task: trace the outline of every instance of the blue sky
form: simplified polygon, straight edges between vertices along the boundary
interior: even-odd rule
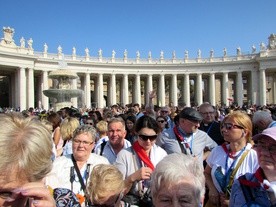
[[[270,0],[168,0],[62,0],[0,0],[0,27],[9,26],[15,29],[14,39],[17,44],[22,36],[26,39],[33,38],[33,46],[36,51],[43,51],[43,44],[47,43],[49,53],[57,53],[57,48],[60,44],[64,53],[70,55],[75,45],[78,55],[84,55],[84,49],[88,46],[91,56],[97,56],[97,52],[101,47],[104,57],[111,57],[112,50],[116,50],[116,57],[123,57],[123,50],[128,49],[128,57],[135,58],[138,49],[142,58],[146,58],[150,50],[153,58],[158,58],[162,49],[166,58],[171,58],[175,49],[177,58],[183,58],[185,49],[189,51],[189,57],[196,57],[199,48],[202,52],[202,57],[209,57],[209,51],[213,48],[215,57],[223,56],[223,47],[227,48],[228,55],[235,55],[237,47],[241,47],[242,53],[250,53],[253,43],[259,52],[259,45],[262,41],[267,45],[267,38],[272,33],[276,33],[276,0]],[[4,37],[2,31],[0,36]]]

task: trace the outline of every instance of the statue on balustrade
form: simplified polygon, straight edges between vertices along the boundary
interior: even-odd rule
[[[150,50],[148,53],[148,59],[151,59],[152,58],[152,54]]]
[[[98,57],[101,58],[102,58],[102,49],[100,48],[98,52]]]
[[[176,52],[174,50],[172,53],[172,59],[176,59]]]
[[[47,53],[48,49],[48,47],[46,43],[44,45],[44,53]]]
[[[89,57],[89,50],[86,46],[85,51],[86,57]]]
[[[241,54],[241,48],[239,46],[237,49],[237,56],[240,56]]]
[[[58,53],[59,55],[62,54],[62,47],[59,45],[57,49],[58,49]]]
[[[75,56],[76,54],[76,48],[74,46],[72,49],[72,55]]]
[[[20,46],[21,48],[25,48],[25,41],[24,37],[21,37],[20,42],[21,45]]]
[[[126,59],[128,54],[127,50],[125,48],[124,53],[124,59]]]
[[[252,53],[253,55],[256,51],[256,49],[255,45],[252,45]]]
[[[188,52],[189,51],[185,50],[185,59],[188,59],[189,57]]]
[[[199,48],[197,55],[198,53],[198,58],[201,58],[201,50]]]
[[[116,54],[116,53],[113,49],[112,51],[112,59],[114,59]]]
[[[160,54],[160,59],[164,59],[164,53],[161,49]]]
[[[32,44],[33,46],[33,41],[31,37],[28,41],[28,47],[29,49],[33,49]]]
[[[210,58],[213,58],[214,56],[214,50],[212,48],[210,51]]]
[[[264,43],[262,42],[260,45],[260,49],[261,51],[265,51],[266,49],[266,47]]]
[[[227,49],[225,47],[223,50],[223,56],[226,57],[227,55]]]
[[[136,53],[136,58],[139,59],[140,59],[140,52],[138,50]]]

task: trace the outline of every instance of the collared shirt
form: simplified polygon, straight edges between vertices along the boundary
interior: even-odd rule
[[[272,121],[267,128],[276,127],[276,121]]]
[[[185,133],[179,126],[178,129],[180,133],[187,141],[192,148],[193,156],[198,157],[199,160],[203,162],[203,157],[204,149],[207,148],[210,150],[217,146],[216,142],[211,139],[205,132],[201,130],[197,130],[197,131],[191,134],[187,135]],[[182,153],[179,143],[172,128],[169,128],[161,133],[157,139],[156,144],[163,148],[168,154],[175,153]]]
[[[116,161],[117,155],[114,151],[110,143],[110,141],[107,141],[105,146],[104,147],[102,154],[102,156],[103,156],[108,159],[108,161],[112,164]],[[124,145],[123,149],[125,149],[131,146],[131,144],[128,140],[124,139]],[[100,155],[101,151],[101,145],[98,145],[95,149],[95,153],[99,155]]]

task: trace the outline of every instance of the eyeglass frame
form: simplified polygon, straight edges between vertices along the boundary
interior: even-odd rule
[[[222,130],[224,127],[226,130],[239,129],[244,129],[244,127],[234,124],[230,123],[221,123],[220,129]]]
[[[78,144],[78,145],[83,144],[84,146],[88,146],[93,144],[96,143],[92,141],[92,142],[77,140],[79,139],[73,139],[73,143]]]

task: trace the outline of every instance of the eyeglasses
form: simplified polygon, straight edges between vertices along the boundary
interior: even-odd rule
[[[139,137],[140,138],[145,141],[147,141],[149,139],[151,141],[155,140],[157,138],[157,134],[155,135],[149,135],[151,136],[147,135],[138,135]]]
[[[213,115],[215,113],[213,112],[205,112],[200,114],[204,115]]]
[[[168,113],[168,111],[163,111],[163,110],[160,112],[164,113]]]
[[[81,144],[81,142],[84,146],[88,146],[94,143],[94,142],[83,141],[76,139],[75,139],[72,141],[76,144]]]
[[[253,147],[262,148],[268,151],[269,151],[270,154],[276,155],[276,146],[274,142],[274,145],[268,142],[258,141],[256,141],[255,144],[255,146]]]
[[[89,122],[85,123],[88,125],[93,125],[93,123]]]
[[[232,130],[233,128],[244,129],[244,127],[230,123],[222,123],[221,125],[221,129],[225,128],[227,130]]]
[[[166,121],[164,120],[159,120],[156,122],[163,123]]]

